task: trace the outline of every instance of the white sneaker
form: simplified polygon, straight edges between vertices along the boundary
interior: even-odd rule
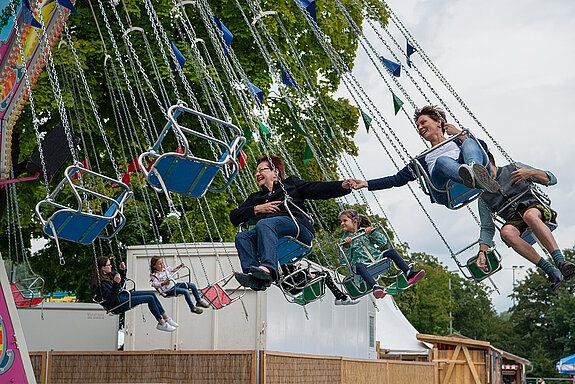
[[[166,322],[167,323],[173,327],[177,328],[178,326],[179,328],[179,324],[175,322],[175,321],[170,318],[168,318],[165,320]]]
[[[335,305],[352,305],[356,304],[360,302],[360,299],[353,299],[350,297],[346,297],[346,299],[336,299],[335,301]]]
[[[167,332],[173,332],[177,329],[176,328],[172,326],[167,322],[163,323],[165,324],[157,324],[156,329]]]

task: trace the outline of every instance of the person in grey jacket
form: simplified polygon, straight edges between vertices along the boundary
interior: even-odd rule
[[[500,232],[502,240],[508,245],[512,247],[517,253],[533,263],[547,274],[553,291],[558,288],[563,280],[570,280],[575,274],[575,264],[565,259],[551,231],[545,223],[555,214],[542,204],[530,191],[534,183],[549,186],[557,183],[556,177],[549,171],[543,171],[521,163],[512,163],[502,167],[496,167],[493,155],[488,152],[492,176],[501,186],[495,194],[484,190],[480,198],[478,204],[481,226],[479,242],[479,252],[476,264],[482,269],[486,268],[486,253],[493,244],[495,229],[493,214],[497,215],[506,221]],[[540,256],[533,246],[521,238],[522,232],[530,228],[546,250],[550,253],[555,266]]]

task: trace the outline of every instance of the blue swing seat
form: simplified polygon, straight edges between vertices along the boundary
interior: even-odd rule
[[[536,241],[536,237],[531,228],[527,228],[521,235],[521,238],[531,245],[533,245]],[[557,223],[553,222],[547,222],[545,223],[550,230],[550,231],[554,231],[557,227]]]
[[[150,172],[148,178],[148,182],[154,187],[158,189],[162,188],[160,177],[163,182],[167,190],[191,197],[201,197],[205,194],[216,175],[222,166],[208,164],[188,159],[177,153],[167,153],[154,163],[154,169],[158,172]],[[226,159],[224,155],[220,161]]]
[[[278,239],[278,261],[280,266],[286,264],[292,264],[306,257],[312,253],[312,246],[304,243],[290,236],[286,236]]]
[[[115,236],[125,224],[126,220],[123,211],[124,204],[131,198],[132,194],[127,185],[123,183],[83,168],[79,165],[74,165],[67,168],[65,172],[65,177],[51,195],[46,199],[39,202],[36,207],[36,212],[42,223],[44,232],[52,238],[62,239],[86,245],[91,243],[97,238],[109,239]],[[71,178],[78,171],[117,185],[124,190],[114,199],[83,187],[75,185]],[[102,215],[85,210],[79,192],[93,197],[100,202],[109,204],[107,209]],[[57,195],[65,186],[69,186],[77,200],[78,204],[76,209],[54,202]],[[43,218],[42,211],[47,206],[58,209],[47,219]]]
[[[181,103],[168,108],[168,121],[155,144],[151,149],[140,155],[138,159],[140,167],[151,187],[157,191],[166,193],[173,192],[186,196],[198,198],[203,197],[208,191],[219,192],[226,190],[232,182],[239,170],[239,165],[236,159],[246,140],[239,128],[232,124],[188,108]],[[235,135],[229,144],[215,138],[182,126],[176,121],[182,112],[186,112],[232,129]],[[192,155],[186,134],[217,144],[223,151],[218,161],[201,158]],[[175,133],[178,142],[183,146],[183,153],[171,152],[159,154],[160,148],[164,139],[171,129]],[[212,188],[211,183],[220,172],[225,181],[223,186],[219,188]]]

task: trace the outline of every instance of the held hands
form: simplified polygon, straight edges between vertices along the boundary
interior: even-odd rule
[[[369,226],[364,229],[364,230],[367,235],[370,235],[373,231],[373,227]]]
[[[367,181],[362,180],[358,179],[348,179],[342,182],[342,187],[345,189],[353,189],[355,190],[367,187],[368,185]]]
[[[116,273],[114,277],[114,281],[118,283],[122,282],[121,281],[121,277],[119,273]]]
[[[168,285],[170,284],[170,280],[165,280],[163,281],[162,281],[161,285],[164,286]]]
[[[254,206],[254,212],[256,215],[261,214],[265,214],[278,212],[281,210],[280,209],[279,205],[283,203],[282,201],[273,201],[263,204]]]
[[[122,261],[119,266],[120,271],[121,270],[125,270],[126,268],[126,266],[124,262]]]

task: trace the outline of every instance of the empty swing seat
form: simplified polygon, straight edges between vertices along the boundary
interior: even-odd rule
[[[209,285],[205,288],[201,289],[202,300],[204,300],[210,304],[213,309],[220,309],[225,307],[229,305],[242,298],[245,293],[245,287],[242,294],[232,297],[241,287],[240,285],[232,291],[231,294],[227,294],[225,287],[235,276],[235,272],[234,272]]]
[[[52,227],[48,222],[44,227],[44,232],[49,236],[56,236],[60,239],[64,239],[82,244],[91,244],[102,232],[113,219],[107,211],[103,218],[80,212],[68,210],[62,210],[53,214],[50,220],[55,230],[53,234]]]
[[[36,306],[42,303],[44,299],[42,296],[37,296],[32,294],[30,295],[24,295],[20,290],[14,283],[10,283],[10,285],[14,301],[17,307],[27,307]]]
[[[166,193],[172,192],[195,198],[203,197],[208,191],[219,192],[226,190],[231,184],[240,168],[236,158],[246,140],[239,128],[232,124],[188,108],[183,104],[178,104],[170,107],[168,111],[168,121],[152,148],[138,157],[140,168],[144,174],[150,186],[157,191]],[[232,130],[234,136],[229,143],[180,125],[177,120],[182,111],[218,124]],[[188,137],[205,140],[206,144],[221,148],[222,153],[217,161],[194,156],[191,151]],[[172,152],[160,153],[162,144],[170,130],[174,133],[178,142],[182,147],[181,152]],[[218,188],[210,187],[218,173],[222,174],[224,185]]]
[[[219,309],[224,307],[232,302],[232,300],[228,294],[216,283],[205,288],[201,290],[203,298],[215,309]]]
[[[300,295],[297,296],[294,300],[295,303],[302,305],[306,305],[315,301],[321,298],[325,295],[325,291],[326,285],[324,276],[318,276],[310,281],[303,289]]]
[[[405,274],[406,273],[401,272],[396,278],[395,282],[385,289],[387,293],[393,295],[397,295],[404,291],[405,289],[409,288],[409,284],[407,282],[407,278]]]
[[[126,220],[123,211],[123,206],[131,198],[132,193],[126,184],[84,168],[79,164],[68,167],[65,172],[65,177],[51,195],[46,199],[39,202],[36,206],[36,212],[42,223],[44,232],[52,238],[63,239],[86,245],[91,243],[98,237],[106,239],[114,237],[124,225]],[[122,188],[122,191],[115,199],[102,194],[74,184],[73,177],[78,172]],[[56,202],[56,197],[66,186],[70,187],[77,201],[77,209]],[[96,205],[106,204],[107,208],[103,214],[97,214],[85,207],[79,193],[93,198]],[[53,212],[48,219],[44,219],[42,212],[49,209]],[[106,228],[110,230],[105,233]]]

